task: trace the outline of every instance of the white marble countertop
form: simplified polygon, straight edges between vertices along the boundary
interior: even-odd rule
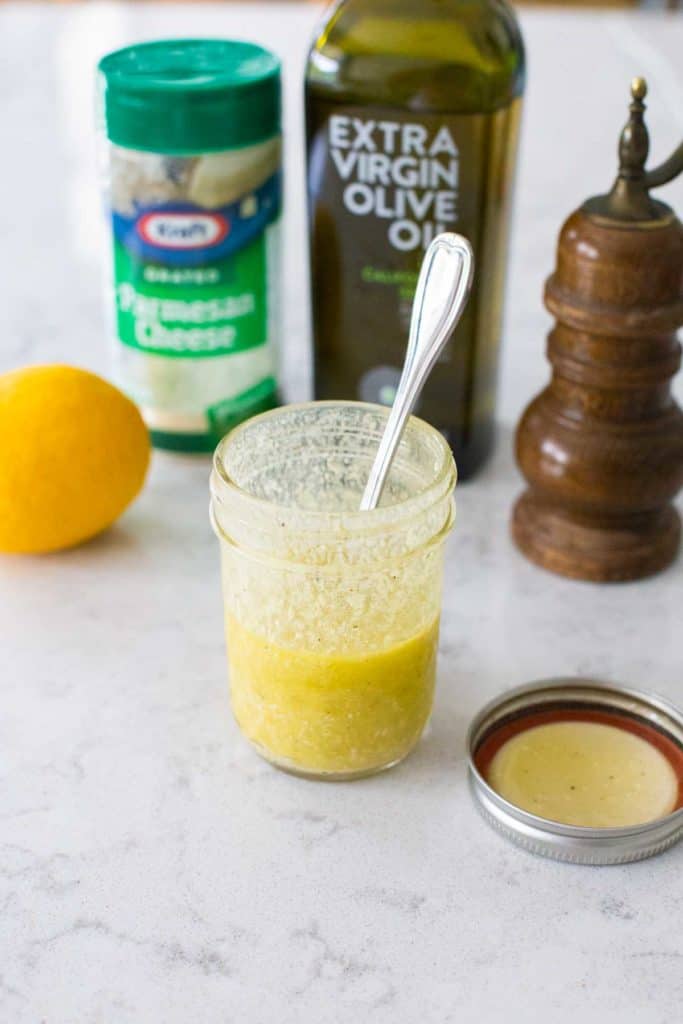
[[[589,673],[651,688],[682,701],[681,562],[654,580],[611,588],[573,583],[542,573],[518,556],[506,534],[510,505],[521,484],[510,455],[511,429],[522,407],[548,376],[542,355],[549,318],[539,302],[560,222],[586,195],[608,187],[631,74],[649,77],[654,160],[667,155],[683,130],[683,17],[530,11],[521,15],[531,58],[510,282],[497,455],[482,477],[459,490],[459,521],[449,548],[438,693],[432,726],[415,754],[402,767],[375,779],[343,785],[310,784],[280,774],[260,761],[238,736],[227,702],[217,550],[207,519],[207,461],[157,455],[144,495],[106,536],[65,556],[0,561],[1,693],[0,710],[0,1021],[15,1024],[344,1024],[348,1021],[441,1024],[547,1021],[556,1024],[666,1024],[683,1018],[683,848],[625,868],[588,869],[542,861],[510,846],[481,821],[467,796],[463,734],[477,707],[509,686],[545,675]],[[257,39],[285,54],[288,146],[288,239],[285,367],[290,396],[306,394],[307,338],[302,207],[300,87],[302,56],[317,12],[313,6],[95,4],[48,7],[0,5],[0,93],[3,199],[0,209],[0,365],[65,359],[105,371],[107,358],[99,284],[99,216],[92,130],[92,67],[101,52],[137,39],[176,34],[241,36]],[[668,188],[669,201],[683,207],[683,183]]]

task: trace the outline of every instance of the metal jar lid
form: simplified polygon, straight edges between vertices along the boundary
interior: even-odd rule
[[[531,852],[559,860],[592,865],[622,864],[643,859],[663,851],[683,837],[683,807],[652,821],[628,827],[600,828],[567,825],[534,815],[507,801],[488,784],[476,766],[475,759],[483,741],[504,724],[538,711],[561,710],[580,710],[603,711],[639,721],[683,750],[683,712],[664,698],[645,692],[591,679],[559,678],[540,681],[516,688],[491,701],[477,714],[470,727],[467,738],[470,787],[477,806],[487,822],[509,839]]]

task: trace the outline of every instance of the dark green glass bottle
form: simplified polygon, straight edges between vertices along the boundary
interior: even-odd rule
[[[515,16],[504,0],[342,0],[335,5],[310,49],[306,78],[309,211],[316,398],[358,398],[391,403],[406,347],[412,299],[423,252],[435,233],[449,229],[467,235],[475,252],[475,282],[468,308],[423,393],[416,412],[439,428],[453,446],[461,479],[473,474],[491,450],[511,193],[524,74],[524,50]]]

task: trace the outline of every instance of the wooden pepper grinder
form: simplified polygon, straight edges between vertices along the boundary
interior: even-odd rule
[[[643,577],[661,570],[675,558],[680,538],[680,519],[671,502],[683,483],[683,414],[671,395],[671,382],[681,363],[681,349],[675,333],[683,321],[683,226],[668,206],[651,198],[649,189],[671,180],[683,170],[683,144],[658,169],[644,171],[650,142],[643,118],[646,82],[638,77],[631,84],[630,115],[619,142],[619,173],[610,193],[587,200],[564,224],[559,238],[556,271],[546,283],[545,304],[557,321],[548,338],[547,354],[552,367],[552,382],[525,410],[516,433],[516,457],[529,486],[514,505],[512,535],[521,552],[545,568],[567,576],[594,581],[618,581]]]

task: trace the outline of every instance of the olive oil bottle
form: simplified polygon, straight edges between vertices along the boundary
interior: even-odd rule
[[[465,314],[425,388],[416,412],[442,431],[454,449],[461,479],[473,474],[491,451],[510,203],[524,75],[524,51],[515,16],[504,0],[341,0],[334,5],[310,50],[306,76],[307,164],[316,397],[356,399],[392,403],[407,342],[412,299],[423,253],[436,232],[453,230],[468,236],[475,253],[475,284]]]

